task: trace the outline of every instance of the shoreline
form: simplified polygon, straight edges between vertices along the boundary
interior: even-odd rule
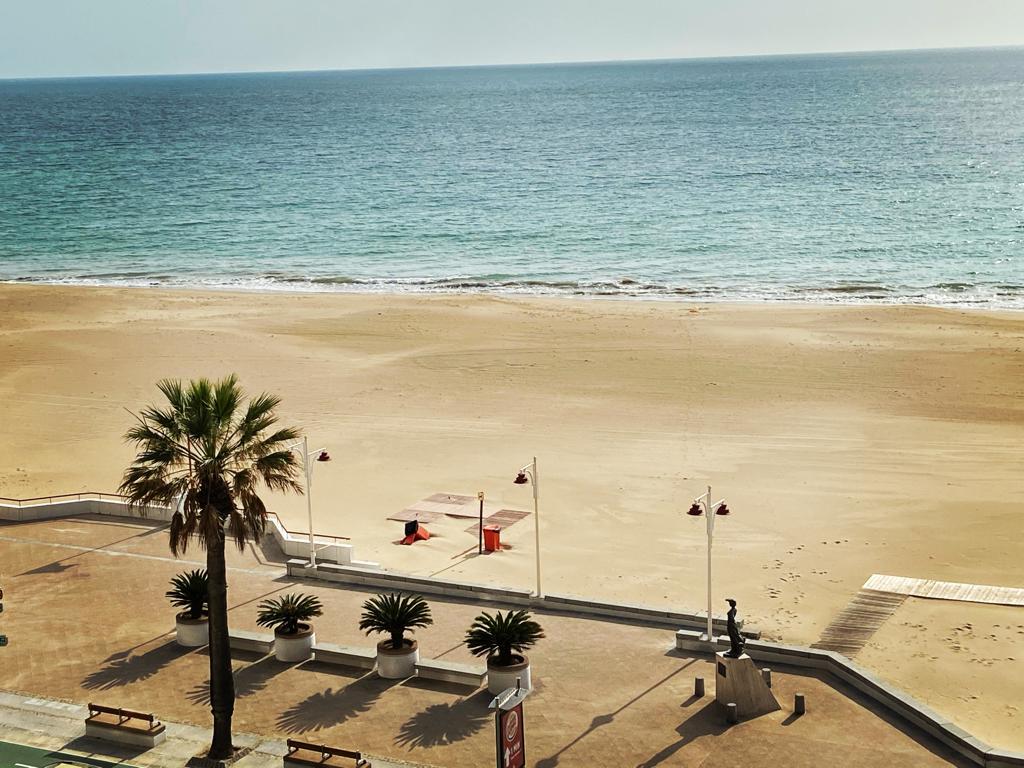
[[[292,288],[264,286],[136,284],[90,282],[16,280],[0,280],[0,286],[81,290],[167,291],[177,293],[192,293],[216,295],[321,296],[342,296],[436,298],[481,297],[499,299],[589,301],[633,302],[674,305],[684,304],[773,308],[790,306],[810,309],[821,308],[914,308],[959,311],[1024,314],[1024,295],[1019,306],[995,306],[985,303],[937,303],[875,299],[856,300],[839,298],[817,301],[805,297],[753,298],[735,298],[689,294],[630,293],[544,292],[475,288],[428,288],[413,290],[396,290],[392,285],[376,290],[358,287],[317,289],[308,285]]]

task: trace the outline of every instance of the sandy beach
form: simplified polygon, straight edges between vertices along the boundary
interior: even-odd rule
[[[401,525],[385,518],[435,493],[486,494],[491,508],[532,509],[530,490],[511,483],[516,470],[536,455],[539,463],[545,591],[693,610],[704,607],[705,524],[684,515],[691,499],[711,483],[733,510],[716,528],[714,584],[718,601],[735,596],[743,614],[769,638],[810,644],[873,573],[1024,587],[1020,511],[1024,498],[1024,314],[912,307],[706,304],[456,296],[225,293],[1,285],[0,290],[0,496],[19,498],[79,491],[114,491],[132,454],[121,438],[135,410],[157,399],[156,380],[237,373],[249,392],[267,390],[283,396],[282,418],[308,433],[311,448],[328,447],[335,461],[316,466],[313,499],[318,532],[352,537],[358,556],[404,572],[527,587],[534,586],[533,514],[502,532],[508,550],[480,558],[466,520],[438,520],[429,543],[397,547]],[[910,600],[888,621],[859,659],[980,737],[1009,748],[1024,748],[1024,609]],[[272,506],[295,531],[307,525],[303,498],[274,498]]]

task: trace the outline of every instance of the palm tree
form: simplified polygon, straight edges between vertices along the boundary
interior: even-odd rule
[[[243,404],[244,394],[234,374],[214,383],[204,378],[183,385],[180,381],[162,380],[157,386],[168,402],[162,407],[150,406],[136,415],[137,424],[124,435],[138,453],[124,475],[119,491],[143,514],[152,505],[176,508],[170,523],[170,551],[177,557],[195,542],[206,550],[208,581],[210,695],[214,729],[208,758],[225,759],[233,755],[231,725],[235,698],[228,633],[225,539],[229,533],[241,551],[248,542],[258,540],[265,528],[267,509],[257,492],[264,486],[269,490],[302,492],[295,478],[298,460],[286,444],[299,438],[295,429],[277,427],[276,409],[281,398],[264,393]]]
[[[206,569],[196,569],[173,576],[170,582],[172,588],[164,594],[170,601],[173,607],[187,609],[183,612],[189,620],[197,620],[203,617],[207,612],[208,592],[208,577]]]
[[[427,627],[433,623],[429,605],[422,596],[397,593],[385,593],[368,600],[362,605],[363,611],[359,625],[359,630],[365,630],[367,635],[372,633],[387,634],[390,638],[390,647],[395,650],[403,649],[404,642],[404,634],[412,629]]]
[[[318,597],[293,593],[284,595],[280,598],[272,598],[265,600],[258,605],[258,613],[257,624],[266,627],[276,627],[281,635],[294,635],[298,633],[301,624],[323,614],[323,606]]]
[[[527,610],[510,611],[505,614],[498,612],[494,615],[485,612],[476,617],[464,640],[467,647],[474,656],[488,656],[496,666],[509,666],[515,663],[513,652],[522,653],[534,645],[545,636],[540,625],[532,619]]]

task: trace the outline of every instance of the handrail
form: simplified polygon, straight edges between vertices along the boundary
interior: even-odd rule
[[[285,526],[285,522],[281,519],[281,515],[275,512],[267,512],[265,516],[270,517],[276,520],[283,530],[290,536],[299,536],[309,538],[309,530],[290,530]],[[350,536],[332,536],[329,534],[317,534],[314,532],[313,536],[319,539],[333,539],[339,542],[349,542],[353,540]]]
[[[55,500],[66,499],[83,500],[83,497],[96,498],[101,500],[105,498],[123,500],[127,499],[123,495],[110,493],[87,491],[77,493],[55,494],[47,496],[43,496],[20,499],[5,497],[0,497],[0,502],[9,502],[21,507],[27,505],[31,505],[32,502],[44,502],[51,503]]]
[[[52,495],[20,499],[5,497],[0,497],[0,504],[10,503],[20,508],[27,506],[39,506],[41,502],[52,503],[56,500],[69,499],[81,501],[84,497],[102,500],[109,499],[127,501],[127,497],[121,494],[89,491],[84,491],[77,493],[56,494]],[[301,532],[289,530],[285,525],[277,513],[268,511],[268,517],[272,516],[283,530],[290,535],[294,536],[309,537],[308,531]],[[351,537],[345,536],[337,536],[315,532],[315,537],[330,539],[337,541],[351,541]]]

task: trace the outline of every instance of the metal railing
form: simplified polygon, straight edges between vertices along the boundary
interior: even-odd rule
[[[20,499],[0,496],[0,505],[13,506],[19,508],[45,505],[61,501],[106,500],[127,501],[127,497],[120,494],[100,492],[85,491],[77,493],[58,494]],[[292,531],[286,527],[278,514],[274,512],[268,512],[268,517],[273,517],[281,529],[292,536],[309,538],[309,531]],[[337,536],[315,532],[316,538],[338,541],[351,541],[351,537],[343,536]]]
[[[268,512],[267,515],[274,518],[281,529],[291,536],[309,538],[309,531],[292,531],[286,527],[278,514],[274,512]],[[330,539],[338,541],[351,541],[351,537],[343,536],[337,536],[315,532],[314,533],[315,538]]]
[[[19,507],[38,506],[45,504],[51,504],[56,501],[87,500],[115,500],[126,501],[126,497],[119,494],[86,491],[78,493],[59,494],[21,499],[0,497],[0,504]]]

